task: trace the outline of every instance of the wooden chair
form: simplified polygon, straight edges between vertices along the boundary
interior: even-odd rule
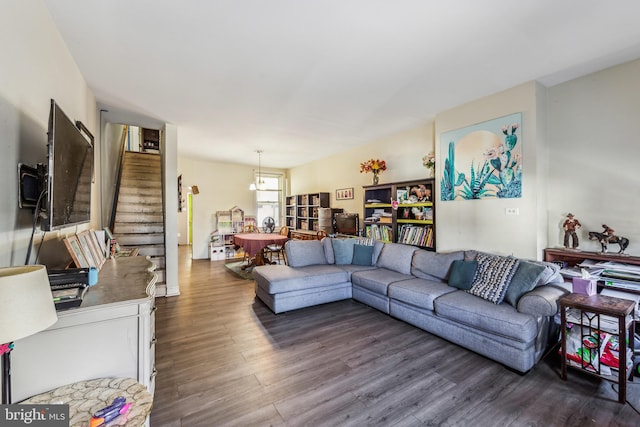
[[[284,244],[271,244],[266,246],[265,251],[272,259],[273,256],[277,257],[278,263],[280,263],[281,257],[286,265],[286,255],[284,249]],[[289,229],[287,226],[283,226],[280,230],[279,234],[288,237],[289,233]]]
[[[257,227],[253,224],[246,224],[248,225],[244,225],[243,230],[244,233],[253,233],[258,232]]]

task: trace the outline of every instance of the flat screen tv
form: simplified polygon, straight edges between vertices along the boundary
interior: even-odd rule
[[[46,230],[52,230],[88,222],[90,221],[91,193],[94,150],[92,142],[83,135],[78,126],[72,122],[55,101],[51,99],[51,104],[48,128],[48,159],[46,181],[47,196],[42,212],[41,229]]]

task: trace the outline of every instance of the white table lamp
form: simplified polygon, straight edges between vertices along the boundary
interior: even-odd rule
[[[46,267],[42,265],[29,265],[25,266],[0,268],[0,344],[10,344],[14,341],[27,337],[41,331],[54,324],[57,320],[57,316],[51,290]],[[2,384],[2,404],[11,404],[10,350],[2,354],[3,369]]]

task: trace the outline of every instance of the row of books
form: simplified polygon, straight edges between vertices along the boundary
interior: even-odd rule
[[[434,234],[432,226],[418,226],[409,224],[405,224],[400,227],[397,242],[400,243],[420,246],[429,247],[433,247],[433,240]]]
[[[387,241],[392,241],[392,230],[390,226],[379,225],[375,224],[365,226],[365,236],[368,238],[372,238],[376,240]]]

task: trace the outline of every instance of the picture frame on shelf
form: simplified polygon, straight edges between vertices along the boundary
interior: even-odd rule
[[[405,189],[397,189],[396,191],[397,195],[396,193],[398,203],[402,203],[408,200],[408,191]]]
[[[97,268],[98,264],[96,260],[96,256],[93,252],[91,246],[89,238],[89,231],[84,231],[76,235],[81,248],[84,253],[85,257],[88,261],[89,267],[93,267]]]
[[[91,251],[95,258],[97,268],[101,269],[105,261],[105,253],[104,249],[100,244],[97,236],[95,230],[91,230],[87,232],[88,236],[87,240],[89,244]]]
[[[73,235],[64,238],[63,240],[66,247],[76,267],[81,268],[89,268],[90,265],[86,257],[78,239],[77,235]]]
[[[336,200],[350,200],[354,198],[354,189],[352,186],[351,188],[337,189],[336,192]]]

